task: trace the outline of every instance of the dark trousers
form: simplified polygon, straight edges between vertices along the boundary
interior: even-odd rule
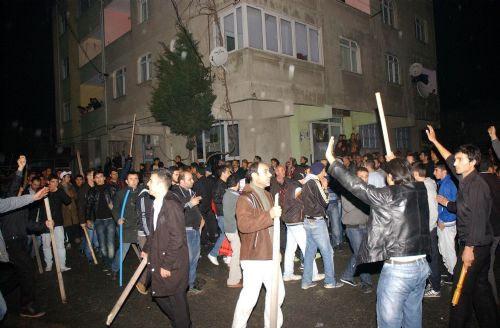
[[[26,307],[33,304],[35,296],[35,270],[33,261],[26,249],[27,239],[24,238],[13,240],[6,240],[6,246],[10,261],[14,267],[15,273],[20,284],[21,297],[20,302],[21,307]]]
[[[192,327],[187,299],[187,294],[184,290],[184,292],[164,297],[155,297],[154,299],[162,311],[168,316],[171,321],[174,328],[188,328]]]
[[[202,215],[205,220],[205,225],[202,231],[201,238],[201,244],[205,244],[209,241],[213,243],[217,240],[218,234],[218,226],[216,218],[212,211],[208,211],[210,212],[202,213]]]
[[[497,311],[491,288],[491,286],[488,281],[488,273],[490,261],[490,246],[476,246],[474,249],[474,260],[469,268],[463,284],[461,295],[458,304],[450,309],[450,315],[449,328],[456,328],[466,327],[474,309],[480,327],[497,327]],[[459,254],[453,276],[454,284],[453,282],[452,296],[456,288],[463,264],[462,257],[464,246],[459,246]]]
[[[440,269],[439,262],[440,264],[439,257],[438,241],[437,232],[437,228],[434,228],[430,233],[431,249],[431,253],[428,257],[429,267],[430,265],[431,273],[429,279],[433,290],[438,292],[440,291],[441,283]]]

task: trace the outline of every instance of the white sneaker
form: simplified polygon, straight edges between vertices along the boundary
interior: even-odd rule
[[[435,291],[431,288],[424,292],[424,297],[427,298],[436,298],[440,297],[440,293],[439,291]]]
[[[228,266],[230,264],[231,260],[232,257],[230,256],[225,256],[227,257],[223,257],[224,264],[225,262]]]
[[[213,255],[208,254],[207,256],[211,263],[217,266],[219,265],[219,263],[217,257],[211,256]]]
[[[61,272],[65,272],[71,270],[71,268],[67,267],[63,267],[62,269],[61,267]]]
[[[318,275],[314,277],[313,277],[312,281],[314,282],[323,280],[325,278],[325,274],[318,273]]]
[[[300,275],[290,274],[292,275],[288,275],[283,277],[283,281],[287,282],[288,281],[292,281],[301,280],[302,278],[302,276]]]
[[[52,270],[52,266],[47,266],[45,269],[46,272],[51,272]]]

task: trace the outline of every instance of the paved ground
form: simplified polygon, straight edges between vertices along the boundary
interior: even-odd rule
[[[37,319],[25,319],[18,316],[18,304],[19,295],[17,291],[7,295],[9,313],[4,322],[4,327],[69,328],[86,327],[84,328],[104,327],[107,315],[119,296],[121,291],[117,282],[104,275],[100,266],[87,265],[86,260],[74,248],[68,252],[68,265],[74,269],[63,274],[68,300],[67,305],[61,305],[55,272],[37,274],[37,303],[48,313],[44,317]],[[283,307],[284,319],[284,327],[314,328],[319,327],[376,327],[376,316],[375,311],[376,293],[365,295],[357,288],[346,286],[339,289],[325,289],[320,286],[304,291],[300,289],[300,281],[285,283],[286,295]],[[230,327],[234,309],[240,290],[225,288],[228,269],[221,263],[220,267],[213,266],[206,257],[209,249],[203,248],[199,268],[199,276],[206,281],[203,294],[188,297],[189,301],[193,326],[211,328]],[[135,288],[111,327],[170,327],[170,323],[149,296],[141,295]],[[447,327],[451,287],[443,286],[441,298],[425,299],[423,306],[423,327]],[[247,327],[263,327],[264,288]],[[135,253],[131,250],[126,258],[124,280],[125,284],[139,263]],[[342,250],[334,255],[337,277],[351,254],[345,243]],[[378,279],[378,274],[374,274],[374,282]],[[497,264],[497,273],[500,268]]]

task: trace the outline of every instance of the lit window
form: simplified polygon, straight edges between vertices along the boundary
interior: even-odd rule
[[[410,150],[411,146],[410,137],[410,127],[404,127],[400,128],[396,128],[396,148],[399,150]]]
[[[425,42],[426,44],[427,40],[427,22],[424,20],[419,18],[415,18],[415,36],[418,41]]]
[[[360,125],[359,128],[359,132],[361,137],[362,143],[362,148],[365,149],[376,149],[380,148],[381,144],[381,139],[377,124],[368,124],[366,125]]]
[[[290,22],[286,20],[282,19],[280,20],[281,32],[281,39],[282,53],[288,55],[293,56],[293,52],[292,33],[291,22]]]
[[[61,63],[61,79],[64,80],[69,76],[69,57],[64,57]]]
[[[307,33],[307,29],[305,25],[300,23],[295,22],[295,34],[296,54],[296,58],[304,60],[308,59]]]
[[[348,71],[357,73],[361,73],[360,57],[359,48],[356,42],[345,38],[340,38],[340,47],[341,53],[342,69]]]
[[[214,124],[208,131],[203,131],[202,134],[197,137],[197,159],[204,161],[211,155],[217,153],[227,153],[225,159],[227,160],[239,158],[239,127],[237,121],[233,124],[227,121],[223,121]]]
[[[309,28],[309,40],[310,56],[310,60],[317,63],[319,62],[319,34],[318,30]]]
[[[139,24],[144,22],[148,20],[149,18],[150,11],[149,8],[149,0],[139,0],[139,16],[138,14],[139,20]]]
[[[265,18],[266,38],[266,50],[268,50],[276,52],[278,51],[278,47],[277,26],[277,21],[276,17],[271,15],[265,14]]]
[[[399,62],[397,57],[393,55],[386,54],[385,58],[386,64],[386,68],[388,76],[388,81],[392,83],[400,84],[400,79]]]
[[[382,20],[385,24],[393,27],[395,26],[394,21],[394,10],[393,1],[391,0],[381,0],[381,4]]]
[[[70,121],[71,117],[71,110],[70,103],[64,103],[63,106],[63,122],[67,122]]]
[[[248,40],[249,46],[255,48],[259,49],[263,49],[262,17],[260,9],[253,8],[248,6],[247,9],[248,31]]]
[[[126,93],[126,67],[125,69],[124,67],[119,69],[114,72],[114,98],[117,98],[125,95]]]
[[[141,83],[152,79],[152,58],[151,54],[147,54],[139,58],[138,65],[138,82]]]
[[[234,18],[234,14],[229,14],[224,17],[224,34],[225,44],[227,51],[231,51],[236,49],[235,38],[235,29]]]

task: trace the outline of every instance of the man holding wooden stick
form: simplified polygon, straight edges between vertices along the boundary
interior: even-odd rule
[[[497,327],[498,321],[497,308],[488,279],[488,273],[490,262],[490,248],[493,238],[493,234],[490,222],[490,216],[492,201],[489,186],[476,170],[476,166],[481,162],[481,152],[477,146],[469,144],[460,146],[454,156],[442,145],[438,142],[434,129],[428,124],[427,137],[434,144],[453,174],[459,181],[459,189],[456,202],[450,201],[442,197],[438,198],[439,203],[453,213],[457,213],[457,229],[459,244],[459,253],[458,260],[455,266],[453,277],[453,292],[457,287],[458,281],[461,274],[462,266],[467,272],[463,285],[461,295],[457,305],[450,308],[450,316],[449,327],[466,327],[474,308],[480,327]]]
[[[278,220],[281,215],[281,208],[274,201],[269,193],[264,189],[270,185],[271,174],[267,164],[256,162],[249,167],[247,174],[247,182],[236,204],[237,227],[240,233],[241,244],[240,257],[240,263],[243,270],[243,288],[237,301],[232,324],[232,328],[241,328],[245,327],[258,299],[262,284],[264,284],[266,291],[264,317],[264,328],[281,327],[283,323],[283,317],[281,309],[285,294],[281,271],[279,270],[277,285],[273,282],[275,277],[273,263],[273,220]],[[278,294],[277,317],[276,322],[271,322],[271,318],[275,315],[271,313],[271,291],[274,286]]]

